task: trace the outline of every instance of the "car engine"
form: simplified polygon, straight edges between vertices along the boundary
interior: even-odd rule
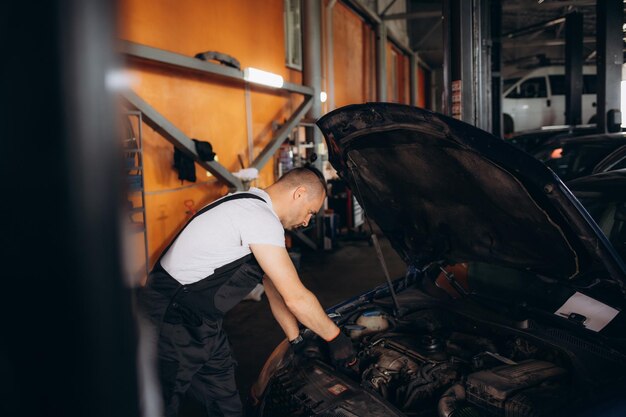
[[[262,416],[304,416],[347,417],[364,416],[517,417],[566,416],[574,399],[571,366],[566,356],[558,350],[532,342],[518,333],[506,333],[502,329],[476,323],[447,311],[432,309],[416,311],[398,319],[375,307],[366,310],[362,309],[344,321],[343,328],[352,338],[359,360],[358,366],[349,373],[340,373],[328,365],[325,344],[312,338],[306,354],[308,360],[294,361],[275,376],[269,386]]]
[[[453,317],[434,310],[425,310],[395,321],[386,331],[355,338],[359,344],[361,385],[376,392],[407,415],[472,416],[545,416],[561,415],[560,411],[567,403],[569,382],[566,361],[556,351],[539,347],[519,337],[504,337],[486,329],[468,325],[460,321],[455,323]],[[367,334],[367,324],[352,328]]]

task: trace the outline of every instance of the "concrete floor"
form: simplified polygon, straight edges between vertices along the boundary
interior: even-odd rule
[[[303,251],[301,256],[300,275],[304,285],[316,295],[324,308],[330,307],[347,298],[359,294],[384,282],[385,278],[374,248],[366,241],[340,241],[333,250],[321,252]],[[236,377],[241,396],[244,401],[264,362],[276,346],[285,336],[271,314],[267,299],[264,295],[260,302],[244,301],[234,308],[226,317],[225,325],[238,366]],[[381,246],[392,278],[401,277],[405,271],[405,265],[386,239],[381,239]],[[187,400],[181,409],[181,417],[192,417],[205,415],[192,400]]]

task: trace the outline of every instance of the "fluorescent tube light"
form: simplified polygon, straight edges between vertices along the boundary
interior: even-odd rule
[[[249,82],[277,88],[281,88],[283,85],[283,78],[279,75],[273,73],[250,67],[244,69],[244,79]]]

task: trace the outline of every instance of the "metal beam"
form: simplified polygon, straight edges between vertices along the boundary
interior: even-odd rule
[[[442,22],[442,19],[438,19],[437,21],[428,31],[421,39],[417,45],[415,46],[414,50],[419,52],[419,48],[427,41],[434,32],[438,29]]]
[[[131,107],[141,112],[146,123],[187,156],[193,158],[195,162],[211,173],[217,178],[228,185],[228,186],[237,190],[243,190],[244,186],[240,179],[236,177],[217,161],[205,161],[201,160],[195,148],[194,142],[172,123],[151,106],[134,92],[130,90],[122,93],[122,97],[126,100]]]
[[[620,109],[621,94],[620,93],[621,69],[623,62],[623,0],[603,0],[597,2],[596,14],[597,54],[597,74],[598,79],[597,100],[597,122],[600,129],[606,131],[618,130],[617,121],[607,119],[609,115],[617,115]]]
[[[269,160],[287,138],[292,131],[312,106],[312,97],[306,97],[303,102],[286,122],[278,129],[274,138],[270,141],[253,162],[250,166],[260,170]]]
[[[358,13],[362,17],[373,25],[376,25],[382,22],[382,21],[379,15],[368,7],[363,4],[360,0],[342,0],[342,3],[344,3]]]
[[[180,68],[187,69],[206,74],[209,74],[236,80],[245,83],[243,72],[234,68],[201,60],[196,58],[128,41],[121,41],[119,45],[119,50],[122,54],[139,59],[146,60]],[[260,85],[254,85],[255,87],[269,91],[281,91],[281,90],[304,95],[313,95],[313,91],[310,87],[286,82],[282,88],[265,87]]]
[[[474,42],[472,13],[473,15],[473,1],[461,0],[444,0],[444,22],[445,28],[444,32],[447,36],[447,43],[444,39],[444,47],[447,51],[448,57],[443,71],[447,74],[444,88],[448,89],[446,95],[450,99],[448,110],[450,115],[473,125],[475,111],[472,93],[474,75],[473,58],[473,52]]]
[[[548,39],[540,41],[534,42],[522,42],[511,40],[505,38],[503,41],[503,48],[507,49],[516,48],[523,48],[546,47],[560,47],[566,44],[566,39]],[[596,43],[596,39],[592,37],[583,37],[583,43],[587,44]]]
[[[474,109],[473,120],[470,122],[479,128],[489,132],[492,130],[492,90],[491,53],[490,8],[487,1],[481,0],[474,0],[472,7],[472,38],[473,44],[472,48],[473,56],[472,55],[473,88],[471,93],[474,100],[473,107]]]
[[[498,137],[503,137],[503,128],[502,95],[503,84],[502,79],[502,47],[501,38],[502,16],[502,0],[491,0],[489,5],[490,9],[491,37],[491,69],[492,77],[491,88],[492,110],[492,133]]]
[[[450,0],[442,0],[442,20],[443,58],[443,77],[443,92],[442,97],[441,112],[446,115],[451,116],[452,114],[452,93],[451,84],[453,79],[452,68],[452,61],[451,44],[453,32],[453,26],[451,22],[451,4]]]
[[[293,236],[297,238],[303,243],[311,248],[311,249],[315,250],[319,249],[316,243],[300,230],[291,230],[290,232]]]
[[[384,17],[387,11],[395,4],[396,0],[391,0],[389,3],[383,10],[380,14],[381,17]]]
[[[558,1],[544,2],[540,4],[535,4],[535,10],[540,11],[546,11],[558,9],[564,9],[570,6],[577,7],[593,7],[596,5],[596,1],[604,1],[602,0],[575,0],[573,1]],[[508,12],[511,11],[525,11],[529,9],[529,5],[525,2],[517,3],[509,2],[505,2],[506,5],[503,5],[503,9]]]
[[[503,35],[503,37],[510,39],[516,38],[524,35],[542,31],[553,26],[561,24],[565,22],[566,18],[565,15],[561,17],[557,18],[535,24],[512,31]]]
[[[583,81],[582,66],[583,68],[583,14],[574,11],[566,16],[565,29],[565,37],[566,41],[565,50],[565,78],[566,82],[565,107],[566,124],[573,125],[578,125],[582,123],[582,103]]]
[[[321,116],[321,102],[320,95],[322,87],[322,69],[321,46],[322,41],[321,28],[321,3],[317,0],[302,0],[303,64],[303,84],[310,86],[313,90],[313,94],[309,111],[306,117],[311,120],[318,120]],[[314,152],[319,152],[319,146],[322,142],[321,130],[315,125],[305,127],[307,139],[314,144]],[[322,158],[317,158],[313,164],[317,169],[322,170]]]
[[[417,76],[418,67],[417,64],[417,57],[415,52],[409,56],[409,64],[410,72],[409,76],[410,92],[410,103],[412,106],[416,106],[418,101],[418,94],[417,87],[418,89]]]
[[[425,11],[423,12],[413,12],[392,14],[384,16],[382,16],[382,20],[386,21],[391,20],[411,20],[433,18],[441,18],[443,12],[439,11]]]
[[[335,109],[335,92],[334,69],[333,23],[333,9],[337,1],[338,0],[330,0],[325,7],[326,17],[325,15],[326,31],[326,63],[327,67],[326,78],[326,88],[328,97],[327,100],[327,108],[329,112]]]
[[[387,52],[387,29],[384,21],[377,24],[375,29],[376,33],[376,62],[377,84],[377,98],[379,102],[383,102],[387,100],[387,62],[386,58]]]
[[[489,10],[486,6],[486,2],[478,0],[444,0],[443,4],[444,22],[444,86],[445,90],[444,99],[444,110],[451,115],[487,131],[491,131],[491,76],[489,32]]]

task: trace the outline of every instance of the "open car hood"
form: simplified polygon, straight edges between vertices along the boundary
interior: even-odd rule
[[[422,267],[432,263],[482,262],[530,272],[554,279],[571,280],[591,270],[596,271],[618,286],[624,295],[626,274],[624,265],[595,223],[555,174],[534,158],[486,132],[455,119],[410,106],[386,103],[370,103],[343,107],[324,116],[317,123],[326,138],[331,164],[349,185],[368,216],[374,219],[407,264]]]

